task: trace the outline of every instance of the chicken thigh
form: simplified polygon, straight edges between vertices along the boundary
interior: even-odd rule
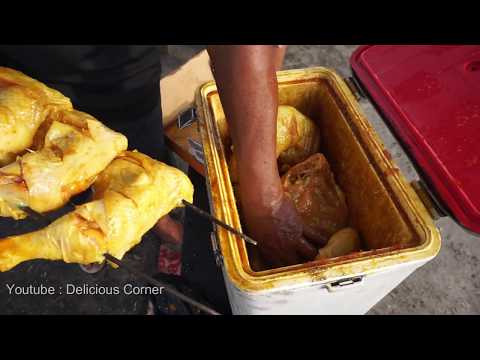
[[[93,200],[78,207],[73,211],[61,217],[43,229],[31,233],[0,239],[0,271],[8,271],[20,263],[32,259],[62,260],[68,263],[86,264],[103,262],[105,252],[121,259],[125,253],[141,241],[142,237],[158,220],[176,207],[182,206],[182,200],[193,202],[193,185],[182,171],[166,165],[138,152],[125,152],[119,156],[101,173],[93,186]]]

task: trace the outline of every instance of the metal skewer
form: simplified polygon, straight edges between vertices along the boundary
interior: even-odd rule
[[[104,256],[107,260],[125,269],[134,275],[145,280],[152,285],[162,288],[166,291],[179,298],[190,305],[194,306],[208,314],[213,315],[221,315],[221,314],[207,306],[187,296],[165,284],[142,272],[137,270],[131,266],[111,255],[105,252]],[[51,222],[46,216],[39,213],[35,211],[29,207],[19,206],[21,210],[26,212],[32,219],[34,221],[43,226],[48,226]]]
[[[48,226],[51,222],[46,216],[39,213],[27,206],[18,206],[18,208],[26,213],[30,217],[38,224],[44,226]]]
[[[206,212],[192,204],[184,200],[181,200],[183,204],[191,209],[198,214],[208,219],[214,223],[226,229],[240,237],[247,242],[253,245],[257,245],[257,242],[250,237],[237,230],[218,219]]]

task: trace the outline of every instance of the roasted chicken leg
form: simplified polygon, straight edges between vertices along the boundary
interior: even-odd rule
[[[182,206],[182,199],[192,202],[193,194],[193,186],[187,176],[179,170],[152,159],[145,155],[137,152],[125,152],[114,160],[99,176],[93,187],[94,193],[94,200],[78,207],[72,212],[65,215],[39,231],[17,236],[8,237],[0,241],[0,271],[8,271],[20,263],[32,259],[62,260],[68,263],[88,264],[103,261],[105,252],[121,259],[125,253],[141,241],[142,236],[163,216],[169,213],[173,208]]]
[[[50,88],[43,84],[27,76],[22,73],[8,68],[0,67],[0,167],[13,162],[16,156],[32,145],[34,135],[41,124],[48,116],[59,110],[72,110],[72,105],[70,100],[59,92]]]
[[[35,140],[37,151],[29,152],[19,158],[14,162],[0,169],[0,216],[18,219],[24,218],[26,214],[18,207],[27,206],[40,213],[56,209],[66,204],[72,196],[85,190],[94,182],[95,178],[118,154],[127,149],[127,137],[108,128],[91,116],[82,112],[71,110],[69,111],[58,111],[42,124],[38,131],[41,136],[35,135]]]

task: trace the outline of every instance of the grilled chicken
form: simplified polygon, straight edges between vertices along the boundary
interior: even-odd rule
[[[301,113],[293,107],[283,105],[278,107],[277,124],[277,146],[276,150],[280,172],[283,173],[292,166],[305,160],[310,156],[319,151],[320,143],[320,134],[317,126],[312,120]],[[238,181],[237,176],[237,163],[235,155],[232,154],[230,162],[230,174],[232,182],[236,183]]]
[[[0,271],[8,271],[20,263],[32,259],[62,260],[68,263],[88,264],[103,261],[105,252],[121,259],[125,253],[141,241],[142,236],[155,224],[158,219],[167,214],[174,208],[182,205],[182,200],[193,201],[193,186],[187,176],[179,170],[152,159],[145,155],[137,152],[126,152],[119,156],[101,173],[93,186],[94,194],[92,201],[77,207],[74,211],[65,215],[39,231],[17,236],[8,237],[0,241]]]
[[[66,204],[71,197],[85,190],[94,182],[95,178],[118,154],[127,149],[127,138],[121,134],[113,131],[88,114],[73,110],[59,111],[51,115],[40,127],[37,132],[34,147],[38,149],[32,152],[28,152],[12,163],[0,169],[0,216],[18,219],[24,218],[26,214],[18,208],[25,205],[40,213],[56,209]]]
[[[278,110],[277,127],[277,152],[280,168],[286,169],[305,160],[310,156],[319,151],[320,143],[320,134],[317,126],[312,120],[301,113],[293,107],[289,106],[279,106]]]
[[[348,255],[355,252],[360,251],[361,245],[359,235],[355,229],[351,228],[344,228],[333,235],[329,240],[326,246],[320,249],[316,258],[316,260],[320,260],[338,257]]]
[[[17,71],[8,68],[0,67],[0,133],[1,137],[0,146],[0,166],[6,165],[14,161],[17,155],[23,153],[26,149],[32,145],[34,135],[41,124],[49,115],[54,113],[59,110],[68,110],[72,109],[72,105],[69,99],[57,91],[47,87],[47,86]]]
[[[304,223],[304,233],[307,238],[320,245],[325,245],[332,235],[346,226],[348,218],[348,211],[345,197],[342,191],[335,182],[334,176],[326,159],[322,154],[315,154],[305,161],[292,167],[282,178],[282,182],[285,193],[292,199]]]

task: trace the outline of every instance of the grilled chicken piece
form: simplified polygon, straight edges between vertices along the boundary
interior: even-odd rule
[[[355,229],[351,228],[344,228],[333,235],[329,240],[326,246],[320,249],[316,258],[318,260],[333,258],[348,255],[355,252],[360,251],[361,245],[359,235]]]
[[[320,134],[317,126],[312,120],[301,113],[293,107],[289,106],[280,106],[278,110],[277,133],[277,154],[280,166],[286,169],[303,161],[315,153],[319,151],[320,145]]]
[[[320,143],[320,134],[317,126],[312,120],[301,113],[293,107],[283,105],[278,107],[277,124],[277,146],[276,150],[280,172],[283,173],[292,166],[305,160],[310,156],[319,151]],[[232,182],[236,183],[238,181],[237,176],[237,160],[233,153],[230,160],[230,174]]]
[[[348,215],[348,211],[345,197],[342,191],[335,182],[334,176],[326,159],[322,154],[315,154],[303,162],[291,168],[282,178],[282,182],[285,192],[293,201],[304,223],[304,233],[307,238],[320,245],[325,245],[332,235],[347,225]]]
[[[0,241],[0,271],[8,271],[20,263],[32,259],[62,260],[68,263],[88,264],[103,261],[105,252],[121,259],[125,253],[141,241],[142,236],[153,227],[157,220],[170,212],[173,208],[182,206],[182,200],[193,202],[193,186],[187,176],[179,170],[166,165],[138,152],[125,152],[114,160],[99,176],[93,187],[94,197],[92,201],[77,207],[74,211],[65,215],[39,231],[17,236],[8,237]]]
[[[23,153],[26,149],[32,145],[34,135],[38,128],[49,115],[59,110],[68,110],[72,109],[72,105],[69,99],[57,91],[52,89],[41,83],[27,76],[22,73],[8,68],[0,67],[0,132],[1,136],[0,147],[0,166],[3,166],[14,161],[17,155]]]
[[[110,129],[89,115],[75,110],[58,112],[43,123],[38,132],[42,135],[35,140],[38,151],[28,152],[14,162],[0,169],[0,216],[18,219],[26,217],[25,213],[18,206],[27,206],[40,213],[56,209],[66,204],[71,197],[85,190],[94,182],[95,178],[118,154],[127,149],[127,140],[125,136]]]

